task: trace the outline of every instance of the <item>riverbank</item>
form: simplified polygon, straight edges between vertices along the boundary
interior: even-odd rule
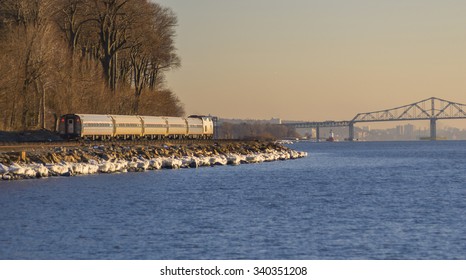
[[[0,175],[2,180],[15,180],[20,179],[43,178],[53,176],[69,176],[102,173],[129,172],[141,172],[149,170],[188,168],[196,168],[206,166],[248,164],[301,158],[307,156],[307,153],[295,151],[278,143],[270,142],[246,141],[244,142],[216,142],[209,144],[172,144],[168,143],[149,145],[120,145],[109,143],[104,143],[97,145],[84,145],[72,147],[42,148],[22,153],[14,152],[0,153]]]

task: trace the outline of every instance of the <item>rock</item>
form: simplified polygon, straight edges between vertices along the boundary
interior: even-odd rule
[[[69,162],[76,162],[76,158],[75,160],[74,156],[70,155],[66,155],[64,158],[64,161]]]
[[[210,159],[211,166],[220,165],[227,165],[227,159],[225,157],[221,156],[212,156]]]
[[[0,163],[0,174],[3,174],[8,173],[9,169],[9,167]]]
[[[259,162],[258,159],[257,155],[253,154],[250,154],[246,156],[246,161],[249,163],[255,163]]]
[[[66,176],[66,175],[70,176],[71,172],[70,174],[69,168],[67,165],[61,164],[49,164],[45,166],[48,168],[49,172],[52,176]]]
[[[178,159],[172,158],[165,158],[163,159],[162,168],[173,169],[177,169],[181,167],[182,165],[182,161]]]
[[[162,163],[163,165],[162,159],[158,158],[154,158],[149,161],[150,168],[151,167],[153,169],[158,170],[162,168]]]
[[[89,163],[88,166],[88,174],[94,174],[98,172],[98,168],[99,168],[97,164],[95,164]]]
[[[0,173],[1,179],[6,180],[29,178],[41,178],[51,176],[68,176],[84,174],[105,173],[134,171],[157,170],[163,168],[171,169],[184,168],[195,168],[203,166],[230,165],[237,165],[247,163],[256,163],[299,158],[307,156],[307,152],[297,152],[283,146],[271,143],[251,142],[236,142],[232,143],[215,143],[211,145],[198,144],[178,145],[146,146],[130,147],[126,146],[108,145],[84,146],[76,148],[58,148],[50,150],[28,151],[28,163],[11,163],[17,156],[17,152],[5,153],[0,153]]]
[[[18,164],[17,163],[13,163],[9,168],[9,173],[13,174],[14,175],[25,175],[26,169]]]
[[[241,159],[242,157],[238,155],[233,154],[229,154],[227,157],[227,164],[230,165],[237,165],[241,164]]]
[[[198,166],[211,166],[210,157],[203,156],[201,155],[201,156],[196,158],[198,158]]]
[[[2,174],[2,179],[5,180],[13,180],[14,178],[14,176],[13,175],[9,173],[4,173],[6,174]]]
[[[25,171],[24,176],[27,178],[35,178],[37,174],[38,173],[31,168],[25,168]]]
[[[36,173],[36,177],[39,178],[44,178],[49,176],[49,171],[45,166],[41,164],[37,164],[34,168],[34,170]]]
[[[137,163],[137,167],[140,171],[144,171],[147,170],[150,164],[149,160],[139,160]]]
[[[62,160],[58,154],[54,153],[50,153],[50,155],[49,156],[52,162],[57,163],[61,162]]]

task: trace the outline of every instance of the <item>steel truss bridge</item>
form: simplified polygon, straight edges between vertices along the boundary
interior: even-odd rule
[[[320,139],[319,130],[320,128],[343,127],[349,127],[349,135],[348,140],[351,141],[354,139],[354,124],[368,122],[406,121],[417,120],[430,120],[430,140],[436,140],[436,121],[440,119],[466,119],[466,105],[434,97],[432,97],[414,103],[390,109],[383,110],[364,113],[358,113],[351,121],[335,121],[313,122],[307,122],[285,123],[285,125],[297,128],[316,128],[316,140]]]

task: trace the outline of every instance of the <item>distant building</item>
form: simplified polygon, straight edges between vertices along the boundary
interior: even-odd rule
[[[362,126],[362,128],[360,128],[364,131],[369,132],[371,130],[370,127],[371,126]]]
[[[404,130],[404,134],[402,135],[411,136],[415,136],[415,126],[410,124],[406,124],[408,125],[404,125],[403,130]]]

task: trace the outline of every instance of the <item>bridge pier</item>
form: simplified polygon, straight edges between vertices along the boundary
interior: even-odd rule
[[[430,140],[436,140],[437,136],[436,138],[436,120],[438,119],[432,118],[430,120]]]
[[[350,123],[349,126],[349,136],[348,141],[353,141],[354,139],[354,123]]]
[[[319,142],[320,140],[320,131],[319,126],[316,126],[316,142]]]

